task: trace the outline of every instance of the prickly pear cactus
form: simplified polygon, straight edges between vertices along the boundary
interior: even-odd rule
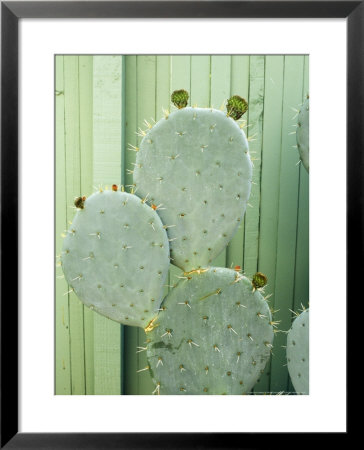
[[[287,336],[287,364],[292,383],[295,389],[298,394],[309,394],[309,310],[304,310],[294,321],[290,330]]]
[[[114,187],[111,191],[100,191],[87,198],[78,198],[75,203],[78,210],[63,242],[61,261],[66,280],[78,297],[86,306],[111,319],[124,324],[146,327],[155,314],[161,302],[162,291],[169,265],[169,246],[166,232],[157,213],[138,197],[129,193],[116,191]]]
[[[309,97],[308,95],[302,106],[299,112],[298,117],[296,134],[297,146],[300,156],[302,162],[307,171],[309,172]]]
[[[162,304],[161,311],[147,331],[147,349],[148,367],[156,386],[154,393],[163,394],[241,394],[249,392],[255,384],[269,359],[274,335],[269,308],[261,293],[255,289],[251,281],[234,270],[223,268],[210,268],[193,271],[185,274],[185,278],[171,291]]]
[[[243,217],[251,190],[252,176],[252,165],[248,150],[248,144],[245,134],[236,122],[224,112],[215,109],[186,107],[165,115],[157,124],[147,131],[137,151],[136,163],[134,171],[134,182],[139,196],[147,198],[158,212],[164,224],[168,226],[167,230],[170,241],[172,263],[186,271],[209,265],[212,261],[228,244]]]

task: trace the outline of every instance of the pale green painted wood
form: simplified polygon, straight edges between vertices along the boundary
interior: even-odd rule
[[[247,130],[247,134],[249,143],[249,150],[254,167],[253,172],[251,193],[245,215],[244,261],[244,272],[248,277],[252,277],[257,270],[260,209],[261,169],[261,157],[263,133],[264,86],[265,56],[250,56],[250,79],[249,98],[248,121],[249,126]]]
[[[284,56],[266,56],[265,67],[265,84],[264,107],[263,138],[261,178],[261,193],[259,235],[259,249],[258,270],[264,273],[268,278],[268,284],[265,289],[266,295],[274,294],[275,290],[276,261],[278,222],[279,196],[280,174],[280,154],[282,134],[281,126],[282,120]],[[270,361],[255,388],[254,392],[269,392],[270,374]],[[268,299],[270,305],[274,304],[273,296]]]
[[[93,60],[93,179],[94,186],[104,185],[120,184],[122,179],[122,113],[122,56],[95,56]],[[122,393],[122,377],[123,329],[121,325],[95,313],[94,318],[94,394],[99,395],[116,395]]]
[[[191,106],[204,107],[210,106],[211,77],[211,57],[207,55],[203,55],[199,56],[192,55],[190,65],[191,63],[190,76],[191,76],[190,83],[190,102]]]
[[[137,127],[137,57],[133,55],[125,57],[126,61],[125,74],[125,103],[126,115],[125,126],[126,140],[125,163],[126,168],[132,168],[135,161],[135,151],[129,150],[129,144],[137,147],[137,137],[136,133]],[[138,344],[138,330],[134,327],[125,326],[124,331],[125,340],[124,351],[124,363],[125,367],[124,388],[124,393],[132,395],[138,394],[138,354],[136,353]],[[129,190],[133,182],[133,176],[129,173],[125,173],[125,183]]]
[[[80,144],[81,178],[81,191],[82,195],[89,195],[93,190],[93,56],[79,56],[78,66],[79,68],[79,110]],[[84,342],[85,380],[85,390],[87,395],[92,395],[94,392],[94,351],[93,346],[94,316],[96,313],[86,307],[83,307],[84,337]]]
[[[62,235],[67,227],[67,215],[65,156],[65,152],[64,89],[64,60],[63,56],[55,56],[55,65],[56,80],[55,89],[56,137],[56,151],[55,155],[56,171],[56,184],[55,189],[56,193],[55,226],[55,247],[56,255],[60,255],[63,241]],[[71,373],[70,350],[69,315],[69,300],[68,295],[64,295],[68,290],[68,285],[64,278],[62,270],[58,261],[55,272],[56,280],[55,303],[55,394],[62,395],[67,395],[71,394]]]
[[[299,193],[297,239],[296,249],[295,280],[294,311],[297,311],[302,308],[301,303],[304,307],[308,307],[309,301],[309,176],[305,168],[300,163],[299,174]],[[309,81],[309,69],[308,56],[305,56],[304,61],[304,79],[302,97],[304,100],[309,92],[308,79]],[[296,147],[293,151],[297,151]]]
[[[239,95],[248,101],[249,105],[249,84],[250,62],[250,56],[240,55],[233,55],[231,58],[231,95]],[[234,236],[228,246],[226,253],[226,267],[232,267],[239,266],[243,268],[244,253],[245,217],[244,215]],[[248,133],[248,112],[242,118],[241,125],[245,124],[243,129],[246,134]]]
[[[282,133],[281,164],[279,203],[279,216],[277,242],[276,285],[274,300],[274,309],[280,309],[279,316],[281,321],[280,328],[287,331],[291,323],[291,315],[289,308],[293,308],[294,290],[294,280],[297,222],[299,167],[297,163],[297,153],[292,150],[295,143],[295,134],[291,134],[293,129],[292,122],[293,108],[302,101],[303,65],[303,56],[285,56],[283,100]],[[274,353],[271,364],[271,381],[270,388],[273,392],[287,390],[288,382],[288,372],[285,366],[286,362],[285,351],[286,333],[276,333],[274,344]]]
[[[74,198],[81,195],[81,161],[80,138],[79,69],[79,56],[64,56],[64,84],[65,106],[65,129],[66,163],[67,221],[70,223],[73,219],[75,211],[74,202]],[[83,312],[84,306],[73,292],[69,292],[70,318],[70,335],[72,395],[79,395],[85,394],[85,366],[84,317]]]
[[[294,301],[292,310],[298,312],[304,307],[309,307],[309,176],[305,168],[300,163],[299,172],[299,188],[298,211],[297,237],[296,244],[295,278],[294,287]],[[309,92],[309,87],[308,83],[309,77],[309,69],[308,56],[304,57],[304,78],[302,96],[303,102]],[[296,392],[289,378],[288,389],[289,392]],[[294,145],[294,150],[298,154],[297,147]],[[293,120],[297,121],[296,113]],[[295,316],[292,313],[292,322]]]

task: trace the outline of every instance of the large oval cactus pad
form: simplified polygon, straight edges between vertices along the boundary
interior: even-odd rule
[[[221,111],[210,109],[188,107],[173,112],[166,118],[161,119],[143,138],[137,156],[134,172],[134,181],[139,196],[148,198],[155,206],[163,205],[157,209],[164,224],[170,226],[167,230],[170,241],[172,263],[186,271],[209,265],[212,261],[226,246],[232,237],[244,214],[251,189],[252,173],[252,165],[248,151],[248,144],[244,133],[236,122]]]
[[[147,333],[147,354],[150,370],[158,392],[162,394],[241,394],[249,392],[255,384],[269,359],[274,335],[269,307],[260,292],[254,288],[251,281],[233,270],[224,268],[210,268],[185,275],[186,279],[179,282],[162,303],[161,311],[154,322],[152,330]]]
[[[82,209],[78,210],[63,243],[61,261],[66,280],[83,303],[106,317],[124,324],[146,327],[160,305],[163,287],[169,266],[169,246],[166,232],[157,213],[136,196],[125,192],[100,191],[87,198]]]
[[[292,383],[295,389],[298,394],[309,394],[309,310],[304,310],[294,321],[290,330],[287,336],[287,365]]]

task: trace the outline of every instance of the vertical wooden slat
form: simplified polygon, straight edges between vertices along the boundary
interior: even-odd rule
[[[297,152],[292,150],[295,143],[295,134],[291,134],[293,129],[292,124],[293,108],[302,101],[303,66],[304,57],[300,56],[285,56],[283,99],[282,132],[280,179],[278,233],[277,238],[277,255],[274,305],[274,309],[280,309],[279,316],[281,321],[280,328],[288,331],[291,321],[291,315],[289,308],[293,309],[294,291],[294,278],[297,224],[298,190],[299,167],[297,163]],[[271,364],[271,380],[270,389],[274,392],[286,390],[288,382],[288,372],[285,366],[286,361],[285,352],[286,333],[278,333],[275,335],[274,352]]]
[[[78,56],[64,56],[64,82],[65,104],[65,132],[66,154],[66,180],[67,202],[67,222],[72,221],[75,213],[74,204],[74,199],[81,194],[81,164],[80,141],[80,100]],[[70,291],[69,295],[70,303],[70,335],[71,357],[72,391],[73,395],[85,394],[85,351],[84,334],[83,305],[74,293]]]
[[[250,61],[250,56],[236,55],[231,56],[231,95],[239,95],[247,100],[249,105],[249,83]],[[245,215],[244,218],[240,223],[238,228],[227,248],[226,255],[226,267],[234,267],[238,265],[243,267],[244,249],[244,241],[245,229],[244,225],[245,221]],[[242,117],[248,126],[248,112]],[[249,127],[245,126],[243,130],[247,136]]]
[[[131,168],[136,156],[134,151],[128,150],[128,144],[137,145],[137,137],[136,133],[137,127],[137,57],[133,55],[125,56],[125,104],[126,116],[125,125],[126,141],[125,164],[125,168]],[[138,359],[136,351],[138,344],[138,328],[126,326],[124,332],[125,337],[124,352],[125,377],[124,384],[124,393],[133,395],[138,393]],[[133,174],[125,173],[125,184],[130,188],[133,183]]]
[[[64,119],[65,115],[64,94],[64,56],[55,56],[56,85],[55,90],[56,136],[56,184],[55,188],[56,192],[56,234],[55,239],[56,255],[60,255],[62,247],[62,239],[61,235],[67,227],[67,210],[66,187],[65,156],[65,127]],[[55,393],[59,395],[64,395],[71,394],[71,378],[69,328],[69,300],[68,295],[63,294],[68,291],[68,285],[65,281],[61,267],[57,266],[56,274],[55,325],[55,346],[56,350],[55,365]]]
[[[122,56],[95,56],[93,62],[93,71],[94,75],[93,84],[93,140],[94,144],[93,171],[93,185],[104,185],[120,184],[122,179],[122,120],[122,76]],[[122,383],[122,326],[117,323],[95,313],[94,318],[94,361],[95,371],[94,390],[96,395],[116,395],[121,393]]]
[[[296,248],[295,279],[294,310],[297,311],[303,306],[308,307],[309,297],[309,210],[309,177],[308,173],[301,163],[300,166],[300,176],[298,214],[297,243]],[[309,57],[306,55],[304,59],[304,79],[302,97],[303,102],[309,93]],[[294,150],[299,154],[296,147]]]
[[[136,133],[137,127],[137,58],[135,55],[125,56],[125,102],[126,116],[125,125],[126,140],[125,163],[125,168],[133,168],[132,163],[134,163],[136,155],[134,151],[128,150],[128,143],[137,147],[137,137]],[[126,369],[124,379],[124,393],[132,395],[138,394],[138,358],[136,352],[138,344],[138,329],[135,327],[125,326],[124,331],[125,338],[124,351],[124,364]],[[125,183],[129,188],[133,183],[133,175],[125,172]]]
[[[211,79],[210,75],[211,67],[211,57],[208,55],[197,55],[199,56],[191,55],[191,68],[190,72],[191,76],[190,85],[190,102],[191,106],[204,107],[210,106]]]
[[[81,194],[88,196],[93,192],[93,56],[79,56],[79,110],[80,144],[81,178]],[[83,307],[85,355],[85,384],[86,394],[91,395],[94,393],[94,347],[93,349],[94,339],[93,331],[94,325],[94,312],[87,307]]]
[[[231,78],[231,56],[227,55],[216,56],[214,54],[211,58],[211,83],[210,106],[219,110],[230,96],[231,92],[231,86],[230,82]],[[222,267],[226,267],[226,248],[212,262],[212,266]]]
[[[299,187],[298,210],[298,217],[296,243],[295,277],[294,290],[294,297],[293,310],[297,312],[303,307],[308,307],[309,301],[309,175],[301,163],[299,169]],[[308,56],[304,57],[304,76],[302,98],[302,103],[305,99],[309,91],[309,71]],[[288,392],[296,392],[289,377]],[[298,152],[295,145],[294,151],[297,151],[297,159],[298,157]],[[297,116],[293,119],[297,122]],[[292,322],[294,317],[292,314]]]
[[[278,212],[279,204],[280,169],[281,128],[282,118],[283,90],[284,57],[277,55],[266,56],[265,71],[265,86],[262,161],[261,174],[261,197],[259,233],[259,249],[258,270],[264,273],[268,278],[268,284],[265,289],[267,295],[274,294],[275,290],[276,263],[277,251]],[[270,361],[253,391],[257,392],[269,392],[270,370]],[[274,305],[274,296],[268,300],[270,305]]]
[[[249,278],[257,271],[258,255],[259,224],[260,210],[260,185],[261,157],[263,134],[264,87],[265,56],[250,56],[250,77],[249,98],[248,121],[249,127],[247,131],[249,142],[249,149],[252,161],[254,166],[252,179],[253,181],[249,202],[245,216],[244,268],[245,273]]]

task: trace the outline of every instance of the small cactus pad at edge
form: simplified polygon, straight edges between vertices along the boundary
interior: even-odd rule
[[[297,317],[296,317],[287,336],[287,365],[292,383],[295,389],[298,394],[309,394],[309,310],[305,310]]]

